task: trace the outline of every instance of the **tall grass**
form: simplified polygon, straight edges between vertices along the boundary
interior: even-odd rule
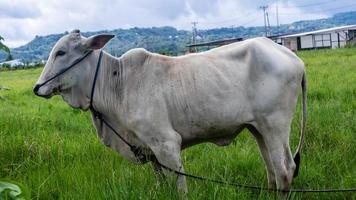
[[[73,109],[64,103],[60,97],[55,97],[50,100],[35,97],[32,92],[32,88],[42,69],[15,70],[0,73],[0,85],[10,87],[12,90],[0,91],[0,95],[6,99],[0,101],[0,179],[13,180],[30,188],[32,199],[177,199],[174,181],[158,182],[150,165],[134,165],[121,158],[118,154],[101,144],[98,140],[88,113]],[[293,183],[293,188],[303,188],[356,187],[356,70],[356,49],[339,49],[337,50],[327,50],[309,51],[298,53],[306,64],[308,79],[308,110],[309,114],[305,147],[302,156],[301,171]],[[267,180],[263,163],[254,139],[250,133],[243,131],[229,147],[218,147],[212,144],[200,144],[184,151],[183,158],[186,171],[190,173],[230,181],[267,186]],[[232,188],[188,179],[189,199],[275,199],[274,194],[263,192]],[[290,199],[356,199],[355,193],[309,194],[292,194]],[[291,145],[294,150],[298,142],[299,129],[300,104],[298,106],[293,123],[291,137]]]

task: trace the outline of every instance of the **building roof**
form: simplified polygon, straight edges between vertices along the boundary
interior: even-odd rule
[[[330,28],[313,31],[300,33],[294,34],[293,34],[278,36],[276,37],[281,38],[298,37],[308,35],[323,33],[334,32],[338,32],[346,30],[356,30],[356,25],[350,25],[346,26],[343,26]]]
[[[241,41],[244,39],[242,38],[229,38],[231,39],[226,39],[213,41],[200,43],[187,45],[187,47],[191,48],[194,47],[211,46],[224,45],[236,42]]]

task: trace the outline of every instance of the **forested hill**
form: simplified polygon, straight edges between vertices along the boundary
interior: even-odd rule
[[[141,47],[145,48],[150,51],[174,55],[182,54],[187,50],[186,45],[189,44],[191,37],[191,32],[183,30],[178,30],[172,27],[155,27],[151,28],[136,28],[124,29],[106,30],[94,32],[86,32],[82,34],[86,36],[103,33],[111,33],[116,35],[105,49],[115,55],[120,55],[132,48]],[[356,11],[353,12],[339,13],[330,18],[315,20],[300,21],[289,24],[281,25],[279,28],[272,26],[270,30],[271,35],[309,31],[337,26],[356,24]],[[66,33],[43,36],[37,36],[27,44],[11,50],[13,57],[21,59],[25,61],[35,61],[47,59],[49,52],[57,40]],[[231,28],[220,28],[204,30],[199,30],[200,41],[207,41],[225,38],[239,37],[248,38],[258,36],[262,36],[264,33],[264,27],[244,27]],[[5,60],[6,56],[4,53],[0,53],[0,61]]]

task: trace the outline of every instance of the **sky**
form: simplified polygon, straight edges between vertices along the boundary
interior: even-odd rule
[[[57,33],[61,33],[75,29],[79,29],[82,31],[96,31],[105,29],[108,30],[120,28],[166,26],[172,26],[179,29],[190,30],[192,26],[191,22],[198,21],[197,28],[204,29],[221,27],[244,26],[259,26],[264,24],[263,13],[259,6],[268,5],[269,20],[271,25],[277,25],[276,8],[278,5],[279,21],[280,25],[296,21],[310,19],[317,19],[329,17],[336,13],[356,10],[356,2],[352,0],[232,0],[82,0],[0,0],[0,35],[5,38],[4,43],[11,47],[17,47],[25,44],[32,40],[36,35],[44,35]]]

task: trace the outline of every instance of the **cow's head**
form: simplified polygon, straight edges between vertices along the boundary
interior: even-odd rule
[[[90,92],[90,84],[93,80],[88,80],[91,78],[97,62],[99,53],[95,51],[88,56],[69,70],[43,85],[44,82],[55,76],[60,72],[72,64],[92,50],[101,49],[115,35],[96,35],[88,38],[81,36],[80,31],[79,30],[75,30],[70,33],[60,38],[51,51],[48,59],[40,77],[35,85],[33,90],[35,94],[42,97],[49,98],[55,95],[60,94],[67,103],[76,108],[83,108],[88,102],[88,92]]]

